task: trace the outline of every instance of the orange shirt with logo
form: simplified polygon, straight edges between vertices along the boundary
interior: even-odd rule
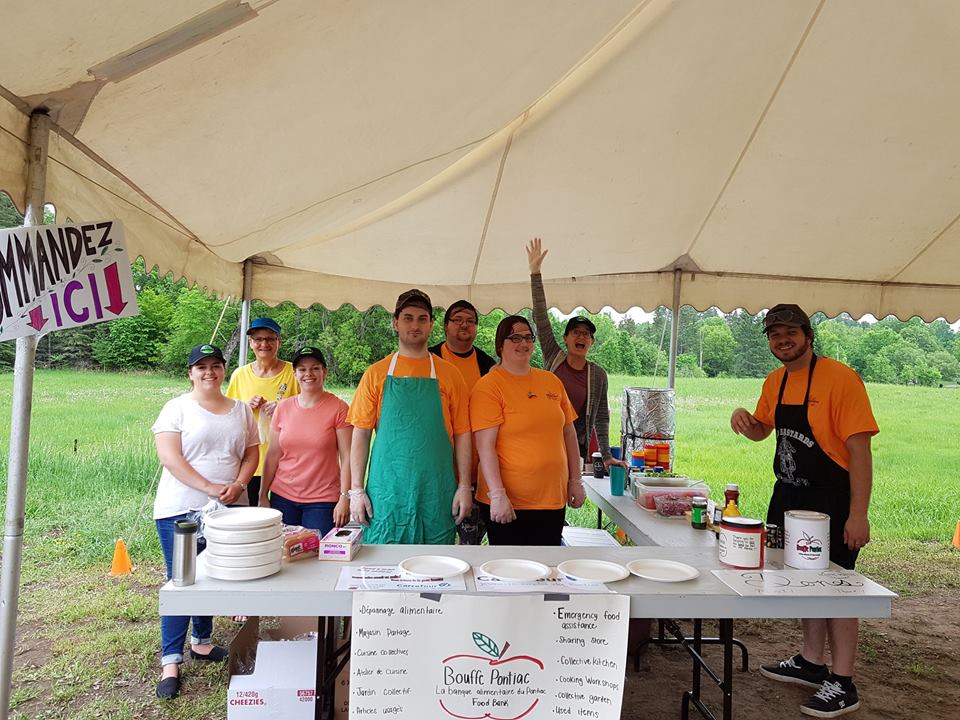
[[[441,348],[441,354],[442,358],[448,361],[458,369],[467,385],[468,389],[472,390],[481,376],[478,362],[475,355],[475,351],[465,358],[459,356],[452,352],[444,342]]]
[[[446,430],[452,445],[454,436],[470,431],[469,404],[469,392],[461,374],[453,365],[440,358],[432,355],[441,397],[441,405]],[[362,377],[352,401],[346,421],[355,427],[375,429],[379,421],[384,383],[392,358],[392,354],[368,367]],[[397,359],[394,378],[430,378],[430,358],[411,358],[400,355]]]
[[[808,420],[816,442],[828,456],[845,469],[849,468],[850,455],[845,443],[850,436],[865,432],[875,436],[879,431],[863,381],[851,367],[827,357],[818,357],[811,384],[808,408]],[[781,367],[774,371],[766,378],[754,415],[761,422],[771,427],[775,425],[775,409],[785,368]],[[809,367],[789,373],[783,399],[784,405],[802,405],[806,390]]]
[[[552,373],[534,368],[526,376],[516,376],[498,366],[479,379],[470,396],[471,425],[474,432],[498,426],[496,446],[502,482],[514,509],[559,509],[567,504],[568,467],[563,428],[577,418],[560,380]],[[476,497],[483,503],[490,503],[487,486],[481,469]]]

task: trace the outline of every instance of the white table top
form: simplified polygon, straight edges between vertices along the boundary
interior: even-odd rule
[[[621,496],[611,496],[609,478],[596,479],[592,474],[582,476],[587,496],[612,520],[617,524],[636,545],[682,548],[716,548],[716,537],[712,532],[693,529],[688,519],[676,518],[666,518],[638,506],[628,492]]]
[[[216,580],[206,576],[202,559],[198,563],[196,583],[187,587],[175,587],[169,582],[160,590],[160,613],[167,615],[203,615],[348,616],[352,613],[352,592],[334,590],[342,566],[393,565],[408,557],[425,554],[443,554],[461,558],[475,566],[493,558],[529,558],[554,566],[565,559],[578,558],[602,559],[623,564],[638,558],[663,558],[681,561],[699,568],[701,575],[696,579],[680,583],[661,583],[634,577],[607,585],[614,592],[631,595],[631,617],[743,618],[888,617],[891,611],[891,597],[876,595],[803,597],[767,596],[741,597],[709,572],[721,568],[714,548],[585,547],[440,546],[366,545],[350,563],[305,559],[285,564],[279,574],[258,580],[241,582]],[[466,581],[468,595],[475,592],[472,576],[467,574]],[[769,562],[779,559],[772,552]]]

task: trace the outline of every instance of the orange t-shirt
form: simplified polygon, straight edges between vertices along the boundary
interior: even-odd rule
[[[844,364],[827,357],[818,357],[811,384],[808,408],[808,421],[816,441],[828,456],[844,468],[848,470],[850,455],[845,443],[851,435],[866,432],[875,436],[879,431],[864,384],[855,371]],[[774,419],[779,390],[785,368],[781,367],[770,374],[765,381],[754,415],[756,419],[771,427],[775,425]],[[808,368],[789,373],[783,397],[784,405],[802,405],[807,384]]]
[[[439,386],[444,423],[452,445],[454,436],[470,431],[469,406],[469,392],[461,374],[455,367],[441,358],[432,355]],[[347,422],[355,427],[375,429],[379,420],[385,378],[392,358],[392,354],[368,367],[361,379],[354,396],[347,417]],[[413,358],[398,356],[393,377],[402,378],[430,378],[430,358]]]
[[[561,381],[552,373],[533,368],[528,376],[516,376],[497,366],[478,381],[470,396],[471,425],[474,431],[498,427],[496,446],[502,482],[515,509],[556,509],[564,507],[567,501],[568,464],[563,432],[564,426],[574,421],[577,416],[571,405]],[[477,500],[489,504],[488,489],[481,469],[477,493]]]
[[[464,358],[457,355],[450,350],[444,342],[441,347],[441,356],[457,368],[460,372],[469,390],[472,390],[476,383],[481,377],[479,365],[474,351],[469,357]]]

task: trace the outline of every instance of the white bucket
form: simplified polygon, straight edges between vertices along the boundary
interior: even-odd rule
[[[721,563],[739,569],[757,569],[763,567],[764,563],[765,535],[764,525],[761,520],[741,517],[727,517],[722,519],[718,543],[718,556]]]
[[[801,510],[793,510],[785,512],[784,527],[784,561],[787,566],[800,569],[825,569],[829,567],[830,543],[830,519],[828,515],[820,512]]]

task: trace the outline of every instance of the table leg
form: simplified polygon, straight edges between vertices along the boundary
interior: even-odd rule
[[[317,625],[317,650],[315,684],[315,703],[314,720],[332,720],[334,713],[334,704],[336,679],[345,666],[349,658],[350,639],[347,639],[338,649],[337,644],[337,625],[341,618],[331,616],[327,617],[320,616]]]
[[[602,511],[599,507],[597,510],[597,528],[599,529],[603,529],[602,518]]]
[[[732,720],[733,714],[733,657],[733,619],[719,619],[719,634],[723,647],[723,681],[720,686],[723,694],[723,712],[722,717],[726,720]],[[743,660],[746,664],[746,652],[744,648]]]

